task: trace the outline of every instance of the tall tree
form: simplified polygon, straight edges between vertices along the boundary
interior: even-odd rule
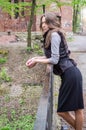
[[[0,7],[5,11],[12,15],[12,8],[14,9],[19,8],[23,8],[27,6],[31,7],[30,8],[28,12],[30,12],[30,19],[28,23],[28,33],[27,42],[27,46],[31,47],[31,30],[34,18],[35,11],[36,7],[38,9],[40,7],[42,8],[44,4],[45,6],[45,7],[53,2],[55,2],[60,9],[61,12],[61,6],[65,5],[72,6],[73,6],[73,31],[76,32],[78,20],[78,12],[79,12],[81,7],[85,5],[86,5],[86,0],[71,0],[68,2],[64,0],[42,0],[44,1],[36,0],[32,0],[30,5],[30,2],[24,2],[14,3],[10,3],[10,0],[0,0]],[[37,5],[36,3],[37,1]]]
[[[27,44],[28,47],[31,47],[31,30],[34,18],[35,9],[36,5],[36,0],[32,0],[31,12],[30,16],[30,20],[28,26],[28,31]]]
[[[82,1],[80,0],[74,0],[72,1],[73,7],[73,27],[72,25],[73,29],[73,32],[76,33],[77,32],[77,28],[79,28],[81,20],[80,22],[80,20],[81,14],[80,14],[82,3]]]
[[[71,4],[73,8],[73,32],[75,32],[76,33],[78,28],[80,27],[80,21],[81,23],[80,19],[81,15],[81,10],[85,5],[86,7],[86,0],[72,0]]]

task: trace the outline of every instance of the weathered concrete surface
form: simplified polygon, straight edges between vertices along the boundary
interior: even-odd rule
[[[83,130],[86,130],[86,36],[82,36],[76,35],[75,34],[74,39],[73,41],[68,43],[69,48],[71,51],[72,55],[76,61],[77,62],[77,66],[78,66],[82,74],[83,78],[83,85],[84,99],[85,108],[84,111],[84,123]]]
[[[80,52],[84,52],[85,51],[86,53],[86,36],[73,35],[75,36],[73,36],[74,40],[72,42],[68,42],[69,44],[68,45],[71,50],[71,51]]]
[[[74,56],[75,61],[76,59],[77,65],[80,69],[82,73],[83,77],[83,87],[85,91],[86,89],[86,36],[79,36],[75,35],[74,38],[74,40],[72,42],[68,43],[69,49],[70,49],[72,54],[71,54],[73,58]]]
[[[86,36],[73,35],[75,36],[73,36],[73,40],[72,42],[68,42],[68,46],[70,51],[71,51],[71,58],[75,59],[75,60],[77,63],[77,65],[81,72],[83,77],[83,84],[84,100],[85,107],[84,112],[84,116],[85,118],[84,123],[83,130],[86,130]],[[55,80],[54,91],[54,95],[55,99],[54,102],[55,108],[54,106],[55,112],[54,114],[56,114],[57,105],[58,91],[59,88],[57,86],[61,85],[59,83],[61,82],[59,82],[60,80],[58,76],[58,79],[56,75],[54,78]],[[64,124],[62,125],[66,124],[66,122],[62,120],[62,123],[61,120],[58,116],[53,116],[56,118],[54,123],[56,126],[54,130],[60,130],[61,124]],[[72,130],[74,129],[70,128],[70,126],[69,125],[69,129]]]

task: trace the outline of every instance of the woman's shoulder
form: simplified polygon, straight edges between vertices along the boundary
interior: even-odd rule
[[[58,32],[52,32],[51,37],[51,38],[55,38],[56,39],[57,38],[61,40],[61,37]]]
[[[53,32],[52,31],[51,36],[55,36],[60,37],[59,33],[57,32]]]

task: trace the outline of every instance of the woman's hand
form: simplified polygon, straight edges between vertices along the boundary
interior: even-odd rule
[[[31,59],[30,59],[26,62],[26,66],[30,68],[34,67],[36,64],[35,59],[33,58]]]
[[[51,64],[47,64],[46,71],[47,74],[50,73],[51,69]]]
[[[49,58],[47,58],[44,56],[39,56],[41,57],[37,56],[39,57],[34,57],[30,59],[26,62],[26,66],[30,68],[34,67],[37,63],[49,64],[50,63]]]

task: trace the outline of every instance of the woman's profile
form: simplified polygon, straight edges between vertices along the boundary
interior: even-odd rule
[[[60,76],[61,80],[61,85],[59,89],[58,104],[57,110],[57,114],[63,118],[66,121],[76,130],[82,130],[83,124],[83,112],[84,106],[83,99],[82,80],[82,75],[74,60],[72,59],[70,59],[70,51],[68,50],[68,46],[66,41],[64,33],[61,27],[61,17],[56,15],[57,14],[51,12],[43,14],[40,20],[40,29],[42,30],[43,34],[44,41],[43,42],[44,51],[45,55],[43,56],[34,57],[30,59],[26,62],[26,66],[29,68],[35,67],[34,66],[38,63],[48,64],[47,65],[53,64],[53,73]],[[73,115],[69,112],[73,111],[74,113],[74,115]]]

